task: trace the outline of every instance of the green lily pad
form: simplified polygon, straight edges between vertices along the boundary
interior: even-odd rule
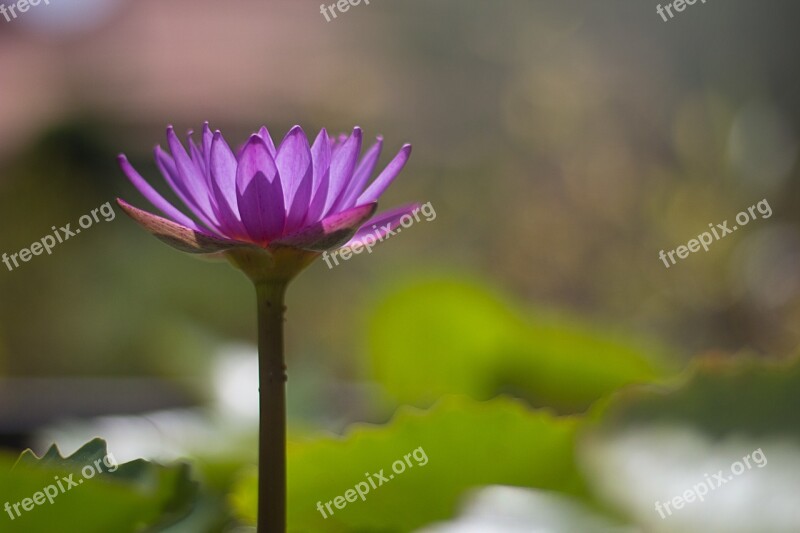
[[[581,497],[586,495],[584,483],[574,464],[573,441],[579,420],[573,417],[559,418],[547,412],[531,410],[518,400],[502,398],[483,403],[460,397],[448,397],[427,412],[404,407],[386,426],[357,425],[343,438],[325,437],[314,440],[290,443],[288,460],[290,532],[344,532],[363,531],[406,532],[426,524],[451,517],[456,513],[460,497],[470,489],[495,484],[545,489]],[[245,477],[234,492],[233,504],[245,521],[254,524],[256,516],[257,477],[253,473]],[[353,490],[356,486],[368,491],[362,498]]]
[[[178,520],[190,511],[196,494],[196,485],[189,479],[189,465],[181,464],[167,467],[140,460],[118,465],[103,440],[95,439],[67,458],[63,457],[54,445],[41,459],[29,450],[23,453],[15,463],[8,457],[0,457],[0,504],[5,506],[0,515],[0,531],[32,533],[50,533],[56,530],[72,530],[84,533],[128,533],[154,531]]]
[[[464,394],[479,400],[488,399],[505,392],[526,399],[531,405],[552,407],[562,413],[580,412],[606,394],[628,384],[652,381],[670,374],[671,370],[660,355],[665,351],[652,343],[631,340],[621,335],[572,319],[518,310],[498,295],[473,282],[437,279],[409,284],[386,297],[370,315],[368,351],[372,375],[399,404],[427,406],[444,394]]]
[[[732,359],[708,358],[696,360],[684,375],[671,381],[620,391],[594,411],[594,418],[602,418],[602,427],[610,431],[637,425],[673,425],[689,426],[715,438],[738,434],[753,436],[784,436],[800,441],[800,359],[782,362],[743,357]]]

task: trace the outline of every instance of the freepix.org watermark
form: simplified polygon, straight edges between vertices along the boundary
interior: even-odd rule
[[[709,222],[710,232],[706,231],[691,240],[685,245],[678,246],[676,249],[666,252],[662,249],[659,253],[659,257],[667,269],[676,264],[675,254],[680,259],[685,259],[691,253],[698,252],[701,248],[707,252],[711,244],[736,231],[750,222],[757,219],[757,213],[761,215],[761,219],[771,218],[772,214],[772,210],[767,200],[765,199],[739,213],[735,218],[736,225],[729,227],[727,220],[715,225]]]
[[[364,473],[367,480],[358,483],[352,488],[345,491],[344,495],[340,495],[325,503],[318,501],[316,507],[325,520],[335,513],[333,507],[339,510],[343,509],[349,504],[358,500],[365,501],[367,494],[389,482],[399,475],[416,466],[425,466],[428,462],[428,458],[423,448],[419,447],[392,463],[392,473],[385,475],[385,468],[374,474]]]
[[[5,502],[4,509],[12,521],[21,518],[23,512],[30,512],[37,506],[41,506],[46,503],[53,504],[57,497],[81,485],[87,480],[91,479],[97,475],[103,473],[103,467],[110,473],[115,472],[119,467],[112,453],[109,453],[101,459],[97,459],[93,464],[88,464],[81,469],[82,478],[74,479],[76,474],[71,474],[65,477],[56,476],[54,484],[49,485],[31,496],[15,503]]]
[[[712,476],[704,473],[704,481],[683,492],[682,496],[677,496],[666,502],[655,502],[655,509],[663,520],[672,515],[673,509],[680,510],[687,504],[698,500],[702,502],[708,493],[728,483],[748,470],[752,469],[754,465],[761,469],[768,464],[767,458],[760,447],[738,461],[734,462],[730,467],[731,475],[726,475],[722,469]]]
[[[399,222],[399,227],[392,229],[392,223],[379,227],[375,223],[372,228],[374,231],[364,237],[363,242],[356,243],[350,247],[343,248],[332,253],[324,252],[322,257],[329,269],[339,265],[338,259],[345,261],[349,260],[352,256],[360,254],[366,249],[369,254],[372,254],[372,249],[377,243],[382,242],[395,235],[400,233],[403,228],[409,228],[416,222],[420,222],[420,214],[424,216],[427,222],[435,220],[437,215],[430,201],[402,217]]]
[[[6,5],[7,4],[0,4],[0,13],[8,23],[15,19],[21,14],[27,12],[31,7],[35,7],[43,3],[46,5],[50,5],[50,0],[18,0],[17,2]]]
[[[657,7],[657,12],[662,18],[665,23],[676,16],[673,12],[673,8],[676,14],[682,12],[688,7],[696,4],[698,0],[674,0],[662,7],[659,3]],[[705,4],[707,0],[699,0],[702,4]],[[667,18],[667,14],[669,15],[669,19]]]
[[[27,264],[34,256],[38,256],[45,252],[50,256],[55,247],[80,233],[82,229],[87,229],[100,222],[100,214],[105,222],[112,222],[117,215],[109,201],[100,207],[92,210],[90,214],[82,215],[78,222],[79,228],[71,229],[72,223],[59,228],[51,227],[53,233],[44,237],[16,253],[11,254],[3,253],[0,259],[10,272],[20,266],[20,261]]]
[[[351,7],[355,7],[361,4],[362,0],[339,0],[332,5],[321,4],[320,11],[325,18],[327,22],[330,22],[338,17],[337,10],[342,14],[347,12]],[[365,5],[369,5],[371,0],[363,0]]]

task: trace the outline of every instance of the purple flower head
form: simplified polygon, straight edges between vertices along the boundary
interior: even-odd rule
[[[320,253],[343,245],[351,246],[376,223],[397,225],[402,216],[418,208],[416,204],[392,210],[388,221],[385,214],[370,219],[375,213],[378,199],[403,169],[411,153],[411,146],[406,144],[384,170],[370,182],[381,152],[383,141],[381,137],[362,155],[362,131],[357,126],[350,136],[331,137],[324,128],[311,145],[301,127],[294,126],[276,147],[266,127],[253,134],[236,154],[218,131],[213,132],[206,122],[198,144],[189,132],[187,150],[170,126],[167,131],[169,153],[160,147],[155,148],[155,163],[169,186],[189,212],[180,210],[162,196],[133,168],[124,155],[118,156],[122,170],[137,189],[164,217],[140,210],[118,198],[120,207],[146,229],[168,243],[184,251],[202,254],[215,254],[242,250],[257,251],[271,257],[286,253],[287,249],[305,253],[306,264]]]

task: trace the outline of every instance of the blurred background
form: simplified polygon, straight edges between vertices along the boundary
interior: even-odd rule
[[[165,190],[151,157],[154,144],[165,145],[165,126],[199,130],[206,119],[234,143],[266,123],[276,138],[298,123],[311,135],[323,126],[336,133],[360,125],[368,137],[385,136],[384,164],[406,141],[415,145],[411,163],[381,201],[384,208],[409,201],[431,202],[438,216],[335,268],[318,261],[289,288],[287,329],[292,429],[340,431],[353,421],[386,422],[401,403],[427,407],[447,392],[462,392],[483,401],[503,392],[563,414],[583,412],[596,398],[622,384],[678,370],[697,355],[792,356],[800,340],[800,217],[797,155],[800,129],[800,72],[792,56],[800,5],[789,0],[697,3],[667,23],[656,14],[656,1],[372,1],[326,22],[315,2],[272,1],[51,0],[0,26],[0,252],[12,254],[117,197],[149,209],[115,165],[115,155],[124,151],[150,182]],[[205,262],[177,253],[139,229],[117,209],[118,214],[10,272],[0,264],[0,445],[15,450],[59,441],[66,453],[100,432],[120,458],[191,456],[191,443],[239,433],[249,443],[256,413],[254,297],[246,278],[225,264]],[[658,256],[765,199],[774,212],[667,269]],[[552,382],[520,371],[531,359],[520,337],[549,335],[561,365]],[[566,393],[557,376],[562,372],[585,372]],[[582,336],[589,332],[613,348],[596,351]],[[476,386],[467,365],[474,364],[485,379]],[[427,351],[416,350],[411,368],[403,354],[424,344]],[[638,349],[649,355],[642,360],[619,352]],[[430,319],[443,327],[416,332]]]

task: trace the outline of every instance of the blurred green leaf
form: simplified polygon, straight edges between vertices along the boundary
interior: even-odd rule
[[[189,478],[189,466],[184,464],[167,467],[139,460],[117,466],[107,451],[105,442],[96,438],[67,459],[63,457],[54,445],[41,459],[30,451],[24,452],[13,467],[10,458],[0,457],[0,505],[9,502],[10,506],[2,509],[0,530],[30,533],[51,533],[54,529],[77,531],[84,533],[120,533],[154,531],[178,520],[189,512],[195,498],[196,486]],[[24,510],[23,501],[29,510]]]
[[[715,437],[744,434],[752,437],[768,436],[786,436],[797,440],[800,436],[800,358],[782,362],[744,357],[726,359],[714,357],[695,360],[688,370],[678,378],[669,383],[636,387],[619,392],[593,409],[593,418],[602,420],[602,426],[609,430],[636,425],[686,425]]]
[[[434,280],[409,284],[385,298],[371,316],[369,328],[369,354],[373,375],[397,402],[421,406],[428,405],[443,394],[462,393],[477,399],[487,399],[503,392],[510,392],[538,406],[550,406],[562,412],[582,411],[598,398],[627,384],[650,381],[669,374],[658,347],[633,341],[574,320],[537,315],[531,316],[514,308],[499,296],[475,283],[455,280]]]
[[[574,465],[573,444],[578,418],[557,418],[546,412],[530,410],[517,400],[502,398],[483,403],[460,397],[448,397],[428,411],[405,408],[386,426],[357,426],[343,438],[326,437],[317,440],[291,443],[289,449],[289,525],[292,532],[317,532],[365,531],[406,532],[422,525],[451,517],[457,509],[460,496],[472,488],[493,484],[541,488],[578,496],[586,495],[584,483]],[[392,473],[392,463],[421,448],[428,462],[411,459],[413,467],[366,494],[365,501],[357,499],[325,519],[317,509],[317,502],[328,503],[382,469],[387,479]],[[256,476],[252,474],[244,478],[233,496],[233,504],[247,522],[254,522],[256,515]]]

